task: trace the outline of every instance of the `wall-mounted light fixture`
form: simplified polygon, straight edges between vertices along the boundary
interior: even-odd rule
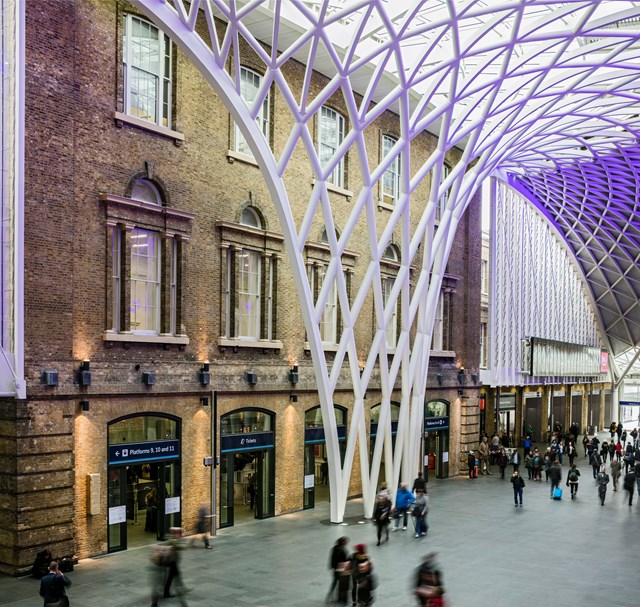
[[[290,402],[295,403],[299,402],[298,401],[298,395],[294,393],[291,393],[290,396]]]
[[[457,375],[458,382],[461,384],[465,383],[465,374],[464,367],[460,367],[458,370]]]
[[[299,379],[298,365],[296,364],[291,367],[291,368],[288,374],[288,378],[289,382],[293,385],[295,385],[298,383]]]
[[[80,386],[86,387],[91,385],[90,361],[85,359],[82,362],[78,371],[76,375],[77,383]]]
[[[208,407],[209,405],[209,401],[208,397],[204,396],[203,396],[201,397],[200,398],[200,403],[202,407]]]
[[[479,379],[479,375],[477,374],[472,374],[471,377],[473,383],[476,384],[478,383]]]
[[[463,396],[464,392],[462,389],[458,389],[458,396]]]
[[[47,386],[58,386],[58,371],[50,369],[48,370],[43,370],[41,376],[41,384]]]
[[[198,373],[198,381],[203,385],[209,385],[211,381],[210,365],[209,362],[204,362],[201,369]]]
[[[83,400],[81,401],[80,402],[80,406],[82,411],[85,412],[89,411],[90,407],[90,404],[88,400]]]
[[[443,381],[444,378],[442,373],[438,373],[436,376],[436,379],[439,385],[442,385]]]
[[[245,381],[250,385],[256,385],[258,381],[258,377],[256,373],[254,372],[245,372]]]
[[[151,371],[149,372],[142,372],[142,383],[145,385],[150,386],[155,385],[156,381],[156,377],[155,372]]]

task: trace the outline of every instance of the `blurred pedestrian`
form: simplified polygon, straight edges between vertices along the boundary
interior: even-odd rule
[[[391,512],[391,504],[385,492],[379,494],[373,515],[373,520],[376,526],[377,532],[377,546],[380,546],[383,530],[385,533],[385,541],[389,541],[389,528]]]
[[[444,588],[441,574],[436,564],[436,553],[430,553],[425,556],[422,562],[416,571],[415,594],[421,607],[440,607],[444,604],[443,600]]]
[[[329,561],[329,567],[332,572],[332,581],[326,599],[327,602],[333,602],[335,591],[336,587],[338,591],[337,603],[341,606],[346,606],[348,601],[348,593],[351,575],[350,568],[350,561],[347,552],[348,537],[344,536],[337,540],[331,551]]]
[[[508,464],[508,458],[504,449],[505,448],[500,448],[499,455],[498,453],[497,460],[498,466],[500,471],[501,479],[505,479],[505,470]]]
[[[571,499],[575,499],[577,495],[579,482],[580,472],[577,468],[576,464],[572,464],[567,477],[567,486],[570,487],[570,491]]]
[[[366,546],[363,544],[356,544],[354,547],[354,551],[350,558],[350,568],[352,579],[352,606],[356,606],[358,602],[358,578],[359,566],[363,563],[367,562],[369,565],[369,572],[371,572],[373,568],[371,560],[366,551]]]
[[[202,503],[198,510],[198,517],[196,527],[196,535],[192,538],[190,543],[193,547],[197,536],[201,536],[203,540],[205,549],[211,549],[208,530],[209,521],[210,519],[208,507],[207,503]]]
[[[423,474],[422,472],[418,472],[417,478],[414,480],[412,488],[412,492],[416,493],[418,489],[422,489],[425,493],[427,492],[426,488],[426,484],[427,484],[424,478],[423,479]]]
[[[470,450],[467,457],[468,463],[469,475],[469,479],[477,478],[477,474],[476,457],[473,451]]]
[[[170,555],[168,561],[168,571],[166,580],[164,586],[163,598],[172,598],[179,595],[183,606],[187,606],[184,596],[188,590],[184,585],[179,566],[181,558],[181,553],[184,548],[183,535],[183,528],[174,527],[170,528],[171,538],[167,543],[170,548]],[[177,595],[172,594],[171,587],[175,580],[175,583]]]
[[[426,536],[428,532],[428,525],[427,521],[428,509],[428,499],[424,492],[419,490],[414,505],[415,527],[415,538]]]
[[[623,485],[624,489],[628,492],[628,505],[632,507],[633,498],[635,489],[636,481],[636,476],[635,469],[631,467],[631,469],[624,477]]]
[[[621,475],[621,466],[620,462],[616,459],[612,459],[610,465],[611,475],[613,482],[613,492],[617,491],[618,485],[618,481]]]

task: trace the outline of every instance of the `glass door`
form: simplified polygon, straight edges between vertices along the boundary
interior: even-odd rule
[[[233,472],[234,454],[230,453],[222,453],[220,460],[220,527],[228,527],[234,525],[234,483]]]
[[[304,475],[305,479],[304,484],[304,509],[314,508],[315,504],[315,482],[316,478],[315,467],[315,452],[313,444],[305,444],[304,449]],[[312,477],[314,483],[310,486],[307,486],[311,483],[306,481]]]
[[[161,498],[159,506],[158,521],[159,519],[158,537],[162,538],[168,536],[170,527],[181,527],[181,479],[180,462],[176,461],[163,464],[160,471],[161,484]]]
[[[123,465],[122,467],[110,467],[108,473],[109,477],[108,486],[108,552],[114,552],[127,549],[127,518],[126,514],[127,502],[127,484],[126,469]]]
[[[269,449],[258,452],[257,463],[257,484],[256,507],[256,518],[268,518],[274,516],[275,506],[275,485],[274,454],[273,449]]]

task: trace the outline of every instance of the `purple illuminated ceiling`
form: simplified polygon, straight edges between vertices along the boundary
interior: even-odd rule
[[[526,171],[524,175],[511,175],[510,181],[518,190],[527,196],[556,227],[573,253],[592,293],[614,356],[631,356],[640,342],[640,208],[639,200],[640,180],[640,146],[617,149],[590,161],[568,163],[560,165],[554,169]]]

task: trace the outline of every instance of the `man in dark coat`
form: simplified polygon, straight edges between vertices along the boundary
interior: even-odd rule
[[[44,607],[57,602],[65,595],[65,587],[71,586],[71,582],[64,574],[59,571],[57,561],[52,561],[49,566],[49,573],[42,578],[41,581],[39,595],[44,598]]]
[[[350,560],[346,548],[349,538],[343,536],[338,539],[331,551],[329,562],[329,567],[333,573],[333,579],[328,593],[326,598],[327,602],[332,602],[336,585],[338,588],[338,598],[337,602],[341,605],[346,605],[350,579],[351,575],[349,569]]]

